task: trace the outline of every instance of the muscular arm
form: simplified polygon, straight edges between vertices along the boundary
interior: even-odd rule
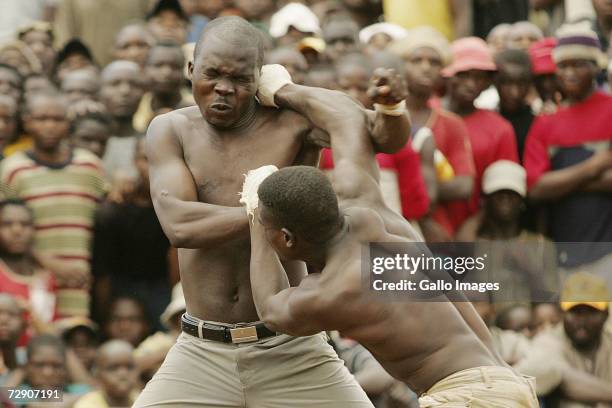
[[[272,330],[298,336],[311,335],[322,330],[314,313],[317,308],[321,307],[322,301],[320,297],[316,274],[306,277],[298,287],[290,287],[286,272],[277,255],[266,239],[264,229],[258,218],[258,212],[255,211],[255,220],[251,228],[251,246],[250,277],[254,303],[259,316],[266,326]]]
[[[174,131],[171,119],[167,114],[154,119],[147,132],[146,149],[149,165],[151,195],[156,212],[163,229],[172,245],[178,248],[200,248],[214,246],[245,234],[248,229],[248,218],[243,207],[228,207],[198,202],[196,187],[192,175],[183,159],[183,149]]]
[[[396,116],[387,115],[370,110],[366,110],[372,142],[377,153],[386,153],[390,154],[395,153],[402,149],[408,141],[411,129],[411,123],[407,111],[404,115]]]
[[[612,383],[602,380],[587,373],[581,372],[568,368],[563,371],[563,379],[560,388],[563,395],[569,399],[585,403],[612,403]]]

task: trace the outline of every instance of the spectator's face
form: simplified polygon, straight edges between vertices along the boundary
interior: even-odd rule
[[[579,59],[561,61],[557,65],[557,75],[561,91],[566,97],[580,99],[593,88],[597,70],[596,64],[592,61]]]
[[[163,10],[149,20],[147,26],[157,41],[172,41],[179,45],[184,44],[186,40],[188,24],[182,19],[172,10]]]
[[[11,97],[3,97],[0,101],[0,147],[4,146],[14,137],[17,124],[17,104]]]
[[[267,14],[273,10],[274,6],[274,0],[234,0],[234,4],[241,12],[244,18],[251,21],[261,20]]]
[[[508,314],[506,321],[506,327],[503,327],[503,329],[513,331],[524,335],[530,338],[531,332],[530,334],[531,315],[530,310],[526,307],[522,306],[518,307],[518,306],[512,309]]]
[[[359,51],[358,34],[354,26],[351,22],[337,21],[329,24],[325,29],[324,34],[324,38],[327,45],[325,51],[329,58],[334,61],[347,54]]]
[[[69,129],[69,122],[66,116],[66,107],[63,103],[58,103],[53,97],[34,97],[29,104],[29,112],[24,116],[24,120],[26,131],[33,137],[36,147],[45,151],[53,151],[58,148],[62,140],[68,135]]]
[[[597,16],[609,21],[612,19],[612,1],[608,0],[593,0],[593,5],[597,14]]]
[[[147,57],[153,41],[151,36],[144,27],[133,26],[123,29],[118,35],[114,47],[114,58],[118,60],[125,60],[132,61],[138,64],[139,66],[144,67]]]
[[[490,72],[479,70],[470,70],[456,73],[449,81],[450,88],[452,97],[462,106],[472,105],[476,99],[490,84]]]
[[[32,30],[22,36],[21,40],[28,45],[39,59],[43,67],[44,72],[50,73],[53,69],[56,56],[56,52],[53,47],[51,35],[48,32]]]
[[[70,72],[78,70],[87,69],[97,72],[97,69],[91,61],[85,56],[78,53],[74,53],[67,56],[65,60],[61,62],[58,68],[57,78],[60,83],[64,80],[65,76]]]
[[[24,322],[22,316],[22,312],[14,298],[12,298],[7,295],[3,295],[0,299],[0,345],[15,345],[19,338],[24,328]]]
[[[99,358],[97,362],[97,377],[100,382],[101,387],[111,396],[116,399],[122,399],[128,397],[135,387],[138,375],[131,351],[125,350],[117,350],[113,353],[107,353]]]
[[[9,204],[4,207],[0,213],[0,244],[3,250],[6,254],[19,256],[27,254],[31,249],[34,237],[34,229],[32,215],[25,207]]]
[[[490,214],[493,219],[506,224],[516,222],[520,219],[521,209],[523,202],[522,197],[514,191],[506,190],[502,190],[490,194],[487,198],[487,206],[490,211]]]
[[[538,93],[540,97],[543,101],[555,101],[555,96],[559,90],[559,85],[557,77],[555,74],[542,74],[534,76],[534,84]]]
[[[127,341],[135,347],[143,340],[147,333],[148,328],[142,308],[135,301],[128,299],[120,299],[113,304],[110,314],[106,329],[108,336],[112,339],[119,339]]]
[[[73,104],[85,100],[98,100],[100,88],[98,77],[92,71],[80,70],[67,74],[61,84],[61,91],[65,96],[69,104]]]
[[[354,63],[347,63],[337,67],[337,73],[339,89],[356,99],[365,107],[371,107],[371,101],[367,95],[368,85],[370,77],[368,71],[361,66]]]
[[[55,347],[48,345],[38,347],[32,354],[26,366],[26,376],[29,383],[33,388],[49,389],[50,388],[63,388],[66,376],[65,359],[60,350]]]
[[[95,358],[97,350],[97,342],[93,334],[86,328],[80,327],[73,329],[66,341],[67,341],[67,346],[75,353],[78,358],[88,370],[92,368]]]
[[[513,27],[509,32],[508,47],[515,49],[519,49],[527,51],[530,45],[539,40],[541,36],[534,27],[526,26]]]
[[[534,335],[549,327],[555,326],[557,324],[561,321],[561,314],[558,307],[552,304],[538,304],[533,307],[532,312],[532,320],[531,324]]]
[[[105,71],[102,80],[102,86],[100,94],[100,98],[112,116],[121,120],[131,119],[138,107],[141,98],[144,92],[144,87],[141,78],[141,74],[139,70],[132,66],[121,65],[123,66],[114,66],[109,70]]]
[[[21,89],[22,84],[20,79],[18,75],[13,71],[9,69],[4,67],[0,67],[0,94],[4,95],[8,95],[12,97],[16,100],[20,100],[22,92]]]
[[[16,68],[20,74],[24,77],[32,73],[32,68],[28,60],[21,51],[12,47],[8,47],[0,51],[0,62],[5,64]]]
[[[37,93],[52,92],[56,90],[55,86],[47,77],[43,76],[34,76],[26,79],[24,83],[24,91],[26,99]]]
[[[206,45],[202,46],[195,61],[195,65],[190,63],[190,71],[192,78],[192,87],[194,98],[206,120],[214,126],[222,127],[230,127],[240,121],[249,108],[252,108],[259,78],[256,49],[236,48],[231,46],[216,36],[209,36],[205,39]]]
[[[193,0],[196,4],[196,9],[198,13],[203,15],[211,19],[216,18],[224,8],[228,7],[229,0]]]
[[[388,35],[384,33],[378,33],[374,35],[373,35],[367,45],[375,50],[384,50],[393,39]]]
[[[79,122],[72,135],[72,142],[74,147],[82,148],[87,150],[102,158],[104,155],[108,139],[111,133],[111,129],[105,124],[93,119],[87,119]]]
[[[582,350],[587,350],[597,345],[599,341],[605,323],[608,317],[608,312],[603,312],[586,305],[578,305],[565,312],[564,317],[564,326],[565,332],[572,342],[575,348]]]
[[[529,69],[516,64],[503,64],[498,67],[498,71],[495,78],[495,85],[500,96],[500,105],[503,110],[509,112],[514,112],[526,104],[525,100],[531,86],[531,75]]]
[[[172,94],[179,90],[183,81],[183,71],[184,63],[182,54],[180,48],[160,47],[156,47],[152,49],[145,68],[145,73],[150,82],[153,92],[163,94]]]
[[[282,50],[271,53],[267,63],[272,64],[279,64],[285,67],[291,76],[294,83],[300,84],[304,83],[306,73],[308,69],[308,66],[306,61],[302,54],[297,51],[291,50]]]
[[[440,79],[442,66],[442,58],[436,51],[428,47],[423,47],[415,50],[409,55],[405,57],[405,61],[404,70],[408,88],[410,92],[418,96],[429,97]]]
[[[487,38],[487,42],[493,54],[498,53],[506,49],[508,44],[509,36],[510,29],[509,28],[500,28],[494,32],[490,34]]]

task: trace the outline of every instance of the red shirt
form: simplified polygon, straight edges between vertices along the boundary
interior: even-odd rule
[[[463,120],[458,116],[452,113],[442,109],[432,109],[432,115],[427,126],[430,127],[433,133],[437,149],[441,151],[453,168],[455,176],[461,175],[474,176],[475,173],[471,147],[467,128]],[[450,202],[439,203],[432,217],[453,236],[455,231],[463,222],[467,218],[465,214],[465,205],[463,201],[454,201]]]
[[[476,172],[476,176],[474,182],[474,192],[471,200],[466,209],[468,217],[476,213],[480,207],[480,200],[482,192],[482,176],[487,167],[496,161],[501,160],[509,160],[518,163],[519,161],[515,133],[511,123],[495,112],[486,110],[479,109],[463,118],[468,130],[471,144],[474,163]]]
[[[551,170],[550,149],[556,149],[560,147],[571,147],[584,145],[593,142],[612,140],[612,97],[600,91],[593,93],[587,100],[569,107],[562,107],[556,113],[548,115],[541,115],[536,118],[527,136],[524,155],[524,163],[527,173],[528,186],[531,188],[543,174]]]
[[[384,177],[383,173],[388,172],[397,180],[396,193],[399,197],[401,209],[403,216],[408,219],[418,219],[424,215],[427,211],[429,206],[429,199],[424,181],[421,174],[420,161],[418,154],[407,144],[400,152],[393,154],[377,154],[376,158],[381,170],[381,181]],[[333,161],[332,154],[330,149],[323,149],[319,167],[324,170],[328,170],[333,168]],[[394,195],[392,191],[390,195]]]
[[[56,296],[56,284],[53,276],[49,271],[40,270],[31,276],[26,276],[18,274],[12,271],[5,263],[0,260],[0,293],[6,293],[24,301],[29,305],[30,310],[34,312],[43,323],[48,323],[58,318]],[[26,331],[20,340],[18,345],[25,345],[31,334]],[[26,322],[30,320],[30,313],[25,313]]]
[[[537,117],[527,137],[524,155],[524,165],[526,169],[529,189],[533,187],[544,173],[551,171],[557,171],[578,165],[591,157],[598,151],[610,149],[612,142],[612,97],[601,92],[594,92],[589,98],[572,106],[560,108],[556,113]],[[612,242],[612,194],[605,192],[592,192],[576,191],[561,198],[547,203],[549,233],[556,242]],[[586,261],[592,261],[598,256],[597,249],[593,248]],[[569,256],[567,261],[577,263],[584,261],[579,256],[575,261]],[[607,253],[609,246],[602,246],[602,253]]]

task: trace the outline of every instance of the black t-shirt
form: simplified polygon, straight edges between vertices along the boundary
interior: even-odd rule
[[[131,203],[119,204],[107,202],[101,205],[96,214],[93,253],[93,272],[95,276],[109,275],[113,281],[128,281],[133,280],[154,282],[167,281],[168,277],[168,253],[170,245],[162,229],[153,207],[142,207]]]
[[[522,164],[522,159],[527,135],[534,119],[534,116],[529,105],[525,105],[514,112],[507,112],[500,108],[500,114],[512,124],[515,133],[517,144],[519,158]]]
[[[473,29],[474,35],[485,39],[491,29],[497,25],[503,23],[513,23],[519,21],[523,21],[528,19],[529,7],[528,0],[473,0]]]

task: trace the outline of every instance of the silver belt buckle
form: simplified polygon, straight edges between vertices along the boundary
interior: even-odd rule
[[[243,327],[231,328],[230,331],[232,343],[237,344],[241,343],[257,341],[258,339],[257,331],[255,326],[251,326],[249,327]]]

